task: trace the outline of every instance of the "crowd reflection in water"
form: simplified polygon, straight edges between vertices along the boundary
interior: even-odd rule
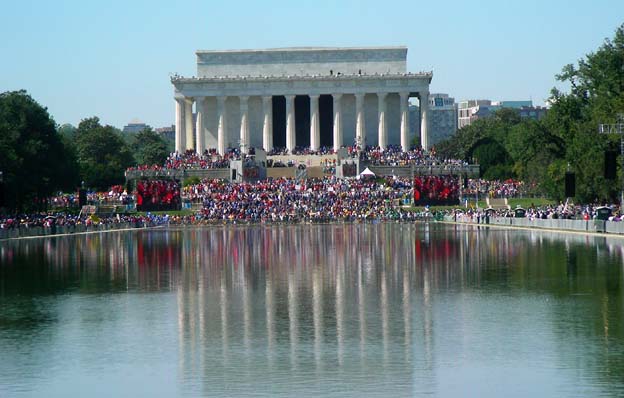
[[[213,387],[215,382],[234,386],[242,376],[249,383],[266,383],[267,379],[288,372],[291,376],[312,378],[321,381],[338,372],[353,377],[355,382],[373,385],[390,372],[409,382],[411,371],[408,365],[412,357],[412,302],[414,275],[413,225],[368,225],[355,228],[339,226],[288,226],[264,228],[260,227],[185,231],[186,241],[203,243],[200,250],[182,250],[186,276],[179,280],[177,290],[181,356],[180,365],[184,372],[201,374]],[[242,375],[237,368],[241,363],[250,365]],[[397,228],[403,229],[403,235],[396,234]],[[383,245],[388,240],[393,240],[393,245]],[[397,257],[396,251],[406,254]],[[368,380],[361,380],[366,373]]]
[[[482,230],[464,227],[444,228],[426,225],[386,225],[255,228],[186,231],[185,241],[195,242],[182,252],[186,276],[177,283],[181,372],[201,376],[208,386],[228,386],[230,393],[241,380],[244,385],[280,384],[271,376],[287,374],[291,377],[325,383],[339,375],[340,380],[353,380],[358,390],[371,391],[383,388],[385,380],[404,380],[405,393],[434,392],[438,369],[443,364],[440,325],[451,318],[451,327],[470,336],[475,326],[470,313],[476,309],[456,307],[471,301],[462,299],[445,309],[447,296],[456,291],[460,297],[521,294],[569,297],[589,289],[602,291],[587,306],[578,308],[574,318],[582,322],[596,323],[593,332],[600,346],[611,324],[612,348],[622,349],[622,296],[619,285],[622,278],[621,267],[608,267],[607,274],[584,275],[571,269],[598,263],[622,264],[622,248],[618,242],[592,237]],[[568,330],[569,319],[558,319],[558,311],[553,311],[554,334],[585,345]],[[607,353],[603,359],[610,369],[624,369],[624,360]],[[576,353],[562,349],[560,361],[578,360]],[[542,273],[546,278],[531,278],[534,273]],[[420,381],[412,380],[416,372]]]
[[[612,238],[482,229],[471,226],[445,226],[430,224],[381,224],[371,225],[301,225],[189,228],[91,235],[12,242],[0,246],[0,298],[22,293],[27,283],[36,294],[57,293],[76,288],[81,292],[172,291],[176,296],[180,375],[189,380],[200,380],[199,390],[234,394],[248,392],[242,386],[280,385],[275,380],[286,376],[301,381],[336,384],[336,388],[382,393],[388,382],[406,394],[436,391],[436,371],[441,364],[441,324],[449,322],[462,333],[472,333],[468,304],[473,294],[550,296],[554,302],[581,293],[592,294],[579,306],[570,308],[578,322],[590,325],[591,336],[575,336],[569,329],[569,319],[557,319],[558,312],[553,310],[552,333],[594,351],[602,343],[603,349],[594,360],[609,368],[596,373],[612,382],[615,375],[624,372],[624,339],[623,298],[621,286],[623,249],[620,241]],[[563,352],[559,361],[579,360]],[[596,365],[588,362],[581,365],[588,368]],[[42,257],[44,265],[34,265]]]

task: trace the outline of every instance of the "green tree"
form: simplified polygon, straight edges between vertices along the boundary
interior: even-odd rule
[[[450,139],[439,144],[437,150],[444,157],[455,158],[478,162],[482,177],[489,179],[504,179],[514,177],[513,166],[513,160],[507,147],[507,140],[511,130],[514,126],[523,123],[516,110],[504,108],[494,113],[492,117],[480,119],[461,129]]]
[[[119,131],[110,125],[102,126],[96,116],[81,121],[76,132],[76,147],[78,159],[80,165],[81,177],[87,187],[94,188],[98,190],[106,190],[113,185],[122,184],[125,178],[124,173],[127,168],[135,163],[130,149],[123,140]]]
[[[539,184],[542,193],[554,198],[560,198],[563,193],[559,188],[559,181],[554,181],[550,178],[549,167],[559,159],[563,159],[565,152],[565,142],[559,137],[552,134],[541,121],[526,120],[510,128],[506,146],[513,161],[513,172],[520,179],[532,185]]]
[[[77,166],[75,158],[57,130],[54,122],[46,110],[24,91],[0,93],[0,163],[0,169],[3,175],[7,208],[19,211],[45,207],[45,199],[58,190],[71,189],[75,187]]]
[[[552,89],[550,100],[552,106],[545,122],[548,129],[566,143],[564,159],[577,175],[577,198],[583,201],[590,201],[613,198],[620,187],[603,179],[604,151],[615,146],[620,138],[598,135],[598,124],[603,123],[614,123],[617,119],[618,114],[624,112],[624,24],[616,30],[613,40],[607,39],[599,49],[579,61],[577,66],[566,65],[556,79],[570,84],[570,93],[565,93]]]
[[[75,137],[76,129],[77,128],[72,125],[68,123],[56,127],[59,134],[63,137],[67,138],[69,141],[73,142],[73,141]]]
[[[476,158],[480,164],[482,176],[491,178],[511,175],[538,185],[541,192],[554,199],[562,199],[564,195],[564,173],[569,170],[576,173],[576,199],[581,202],[598,201],[616,198],[621,187],[619,182],[615,183],[604,179],[604,151],[618,149],[620,137],[598,134],[598,125],[602,123],[616,123],[619,113],[624,113],[624,24],[616,30],[614,39],[606,39],[596,52],[588,54],[575,65],[566,65],[555,78],[570,85],[568,94],[553,88],[549,100],[551,107],[545,118],[539,121],[523,120],[512,110],[501,110],[491,118],[479,120],[459,130],[454,137],[437,145],[437,151],[444,156],[471,160]]]
[[[150,128],[146,128],[132,137],[131,147],[137,164],[143,164],[154,165],[152,164],[162,165],[169,154],[166,141],[158,134]]]

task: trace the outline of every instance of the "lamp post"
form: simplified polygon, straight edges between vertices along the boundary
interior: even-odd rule
[[[620,143],[621,157],[622,167],[621,171],[622,177],[622,182],[620,202],[620,209],[624,204],[624,114],[618,114],[618,122],[614,124],[599,124],[599,134],[616,134],[620,135]]]

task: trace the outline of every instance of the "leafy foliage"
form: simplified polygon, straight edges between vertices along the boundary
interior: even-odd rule
[[[137,164],[146,164],[151,165],[155,164],[162,165],[165,161],[169,153],[166,141],[158,134],[150,128],[147,128],[133,136],[130,144]]]
[[[77,181],[77,168],[75,156],[63,138],[57,132],[55,124],[45,108],[39,104],[23,90],[0,94],[0,161],[0,169],[3,173],[7,209],[20,210],[45,207],[43,200],[57,190],[74,188]]]
[[[183,187],[186,187],[195,185],[200,183],[201,181],[199,177],[194,176],[188,178],[183,181]]]
[[[521,120],[512,109],[499,110],[492,118],[477,120],[470,125],[460,129],[454,137],[437,145],[437,151],[444,156],[479,161],[482,175],[487,178],[519,178],[531,183],[538,183],[542,193],[554,199],[562,199],[564,194],[564,174],[568,169],[576,174],[576,197],[581,201],[597,201],[616,198],[621,183],[604,180],[604,150],[618,149],[620,137],[611,137],[598,134],[598,125],[602,123],[616,123],[618,113],[624,113],[624,24],[617,29],[613,40],[607,39],[599,49],[578,62],[578,66],[565,65],[556,79],[570,84],[570,92],[565,94],[553,88],[549,100],[551,107],[546,117],[541,120]]]
[[[124,171],[135,162],[130,149],[124,141],[119,131],[110,125],[102,126],[96,116],[81,121],[76,131],[76,145],[81,177],[87,187],[94,188],[98,190],[107,190],[110,186],[124,183]]]

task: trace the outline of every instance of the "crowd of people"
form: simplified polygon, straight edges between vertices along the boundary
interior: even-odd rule
[[[167,224],[170,218],[169,216],[150,214],[143,215],[133,214],[118,214],[106,216],[96,216],[88,214],[74,214],[66,212],[43,212],[39,213],[19,214],[8,216],[0,217],[0,230],[8,230],[24,228],[28,229],[39,227],[47,228],[64,227],[87,226],[117,224],[129,224],[133,226],[156,225]]]
[[[222,157],[215,148],[207,149],[200,155],[193,150],[188,150],[183,153],[173,152],[168,156],[163,165],[139,165],[126,169],[129,171],[145,171],[152,170],[156,171],[167,170],[205,169],[226,168],[230,167],[230,161],[235,160],[240,160],[244,157],[238,148],[228,148],[225,154]]]
[[[130,193],[121,185],[116,185],[111,187],[108,192],[85,191],[85,199],[87,204],[112,205],[126,205],[134,203],[134,196]],[[79,206],[79,192],[73,193],[59,193],[49,198],[48,204],[50,208],[58,210],[74,208]]]
[[[194,150],[187,150],[184,154],[179,154],[176,152],[172,153],[167,159],[164,167],[167,169],[201,169],[228,168],[231,160],[241,160],[242,156],[239,149],[229,148],[222,157],[215,148],[210,149],[206,149],[201,155],[196,153]]]
[[[292,152],[293,155],[330,155],[335,153],[332,147],[323,146],[316,150],[313,150],[309,147],[296,147]]]
[[[132,195],[128,193],[122,185],[115,185],[107,192],[87,192],[87,203],[112,204],[131,204],[134,200]]]
[[[346,146],[347,156],[354,159],[358,158],[362,161],[375,165],[396,167],[417,165],[430,166],[466,166],[466,162],[454,159],[441,159],[436,154],[435,149],[428,151],[417,147],[404,152],[400,146],[391,145],[384,149],[373,146],[368,146],[361,150],[356,146]],[[222,157],[215,148],[205,150],[201,155],[192,150],[188,150],[183,153],[174,152],[169,155],[163,165],[139,165],[129,168],[128,171],[143,171],[182,170],[228,168],[232,160],[243,160],[254,154],[254,148],[250,149],[248,153],[244,154],[237,148],[228,148],[226,153]],[[267,156],[288,155],[296,156],[321,155],[335,155],[333,148],[325,146],[313,151],[310,147],[297,147],[291,151],[281,147],[276,147],[267,152]],[[294,159],[290,159],[292,164],[297,163]]]
[[[320,163],[324,174],[329,174],[334,175],[336,174],[336,170],[337,160],[335,159],[322,159]]]
[[[567,204],[561,202],[556,205],[550,205],[538,206],[532,205],[525,209],[523,218],[531,220],[542,219],[554,219],[583,220],[588,221],[598,219],[598,209],[608,207],[610,214],[607,220],[617,222],[624,221],[624,217],[619,206],[613,204],[609,205],[593,204],[585,204],[581,205]],[[452,215],[456,221],[471,222],[477,222],[486,217],[486,212],[489,217],[515,217],[515,214],[518,209],[508,209],[504,208],[500,209],[476,209],[472,208],[468,209],[463,209],[456,208],[439,212],[444,215]]]
[[[452,205],[458,203],[460,190],[459,178],[456,176],[418,176],[414,178],[414,203],[418,205]]]
[[[358,151],[356,146],[348,148],[351,157],[355,157],[359,156],[359,159],[374,165],[385,166],[395,166],[395,167],[416,165],[433,166],[445,165],[452,166],[465,166],[469,163],[455,159],[442,159],[437,156],[434,147],[429,151],[423,149],[419,147],[410,149],[409,151],[403,151],[400,146],[392,145],[385,148],[377,147],[367,147],[362,151]]]
[[[174,180],[138,180],[136,188],[136,206],[137,210],[142,211],[171,210],[180,208],[180,183]]]
[[[204,180],[199,184],[185,188],[185,193],[194,200],[202,202],[201,220],[230,222],[234,221],[255,222],[289,222],[306,221],[310,222],[333,221],[410,220],[414,216],[401,208],[400,204],[412,194],[412,179],[389,178],[379,182],[375,180],[367,181],[354,179],[350,180],[338,179],[334,177],[326,177],[322,179],[312,179],[301,181],[290,178],[283,178],[252,183],[230,183],[219,180]]]
[[[467,186],[463,191],[464,195],[469,196],[474,196],[478,193],[480,197],[501,198],[508,198],[525,197],[529,196],[535,187],[521,181],[510,179],[502,181],[498,180],[470,179],[469,178]]]

